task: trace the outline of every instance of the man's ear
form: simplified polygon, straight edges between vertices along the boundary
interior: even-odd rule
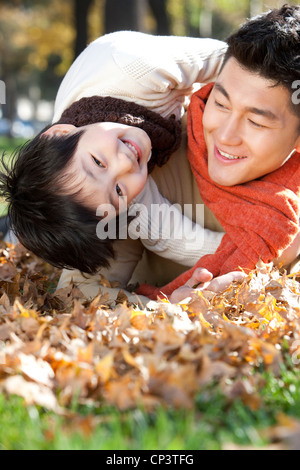
[[[297,151],[297,153],[300,153],[300,135],[298,139],[296,142],[296,146],[295,147]]]
[[[54,137],[54,136],[58,137],[71,132],[77,128],[73,125],[69,124],[55,124],[41,134],[41,136]]]

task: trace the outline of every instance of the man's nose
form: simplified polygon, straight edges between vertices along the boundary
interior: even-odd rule
[[[240,124],[238,120],[232,116],[226,119],[220,126],[218,130],[218,141],[224,145],[240,145],[242,140],[242,135],[241,133]]]

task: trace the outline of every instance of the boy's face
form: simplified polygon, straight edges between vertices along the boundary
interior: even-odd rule
[[[291,111],[291,95],[285,87],[275,86],[273,82],[264,78],[241,67],[234,58],[230,58],[225,65],[218,78],[208,100],[203,117],[204,134],[208,152],[208,169],[211,179],[218,184],[225,186],[231,186],[241,184],[253,180],[269,173],[281,167],[287,160],[288,155],[295,149],[300,152],[299,118]]]
[[[143,189],[147,178],[147,163],[151,150],[151,141],[147,134],[142,129],[111,122],[106,122],[88,125],[79,128],[66,124],[61,124],[53,126],[44,133],[50,135],[72,133],[85,130],[81,136],[75,153],[68,171],[76,176],[72,179],[72,190],[77,187],[80,191],[80,199],[92,209],[96,209],[99,205],[109,204],[115,207],[117,213],[126,210],[128,205]]]

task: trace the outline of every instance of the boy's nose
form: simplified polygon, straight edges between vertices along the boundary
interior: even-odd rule
[[[118,154],[116,161],[116,170],[119,175],[123,175],[123,174],[132,172],[134,168],[134,161],[127,153],[123,151],[119,151]]]

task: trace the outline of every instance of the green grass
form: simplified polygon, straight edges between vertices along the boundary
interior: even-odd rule
[[[18,147],[22,145],[26,142],[26,140],[21,138],[15,139],[11,139],[7,137],[0,137],[0,155],[2,155],[4,151],[8,162],[11,156],[16,149]],[[0,197],[0,216],[6,215],[7,211],[7,205]]]
[[[265,434],[266,429],[275,425],[278,413],[284,413],[300,420],[300,372],[286,359],[286,365],[280,377],[275,377],[271,374],[263,374],[263,385],[258,392],[261,402],[258,410],[253,410],[238,400],[230,400],[221,393],[218,384],[214,384],[198,393],[193,410],[168,410],[161,408],[154,413],[148,413],[140,409],[122,413],[113,408],[105,407],[101,408],[73,405],[72,410],[82,419],[89,416],[97,419],[97,424],[89,435],[82,431],[78,417],[70,420],[56,415],[36,406],[25,406],[22,399],[14,396],[8,397],[0,394],[0,450],[43,449],[77,449],[130,450],[134,449],[151,450],[201,450],[222,449],[226,443],[258,447],[268,445],[268,440]],[[23,144],[25,140],[12,140],[0,138],[0,152],[7,151],[8,158],[17,146]]]
[[[74,450],[88,449],[113,450],[221,450],[225,444],[232,443],[241,446],[263,447],[268,444],[268,440],[264,435],[265,430],[275,425],[278,412],[300,419],[300,377],[298,372],[284,368],[279,379],[270,374],[264,374],[265,386],[259,391],[262,402],[258,410],[253,410],[238,400],[229,401],[220,391],[217,383],[198,394],[193,410],[168,410],[160,408],[156,412],[148,413],[138,409],[122,413],[113,408],[100,408],[73,405],[74,410],[82,419],[91,415],[99,422],[88,436],[82,431],[78,419],[67,420],[34,406],[25,407],[21,398],[15,397],[6,398],[0,394],[0,449],[15,450],[25,449]]]
[[[1,152],[4,150],[10,153],[14,151],[16,147],[17,147],[23,144],[27,141],[27,139],[21,138],[10,138],[2,136],[0,138],[0,148]]]
[[[154,450],[160,449],[165,450],[220,449],[223,440],[236,441],[240,443],[252,443],[253,438],[262,443],[253,427],[252,418],[246,410],[242,412],[240,404],[233,405],[230,416],[235,416],[237,429],[225,429],[222,417],[211,411],[206,416],[194,411],[169,411],[161,409],[151,415],[139,410],[124,413],[120,413],[114,410],[109,410],[101,416],[105,417],[103,424],[98,424],[91,436],[86,436],[81,432],[70,432],[68,428],[64,428],[64,420],[44,412],[32,406],[27,408],[23,405],[22,400],[16,397],[12,397],[7,400],[0,394],[0,449],[14,450],[29,449],[54,449],[58,450],[67,449],[129,450],[133,449]],[[84,409],[81,413],[87,412],[97,414],[97,409]],[[220,397],[217,402],[216,411],[222,408]],[[242,434],[240,431],[241,423],[243,430]]]

